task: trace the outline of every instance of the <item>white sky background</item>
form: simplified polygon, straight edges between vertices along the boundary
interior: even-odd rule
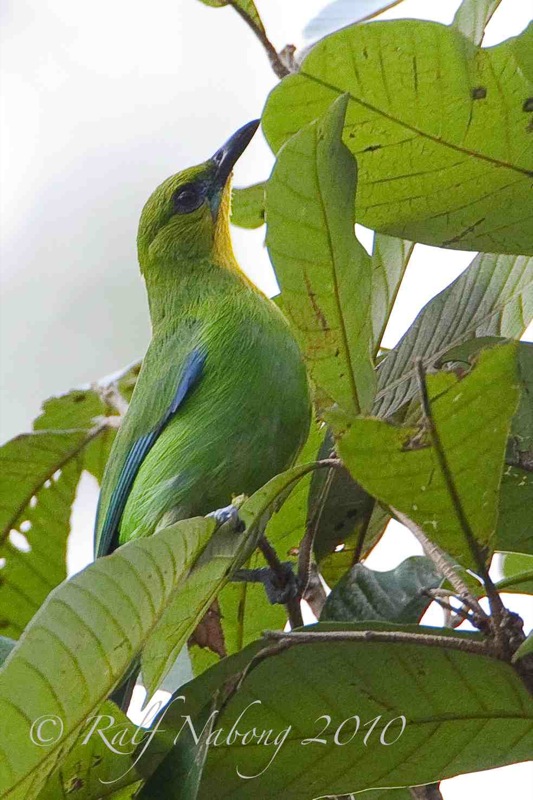
[[[143,284],[137,268],[135,240],[139,212],[153,188],[170,174],[208,157],[237,127],[260,114],[267,94],[277,81],[257,41],[231,9],[213,10],[194,0],[77,0],[2,0],[0,20],[3,31],[0,122],[1,148],[1,195],[0,436],[3,440],[29,428],[44,399],[115,371],[142,356],[149,339],[148,315]],[[451,282],[475,255],[417,245],[389,325],[385,345],[393,346],[427,300]],[[507,794],[517,800],[530,800],[533,771],[529,764],[457,778],[442,784],[445,800],[479,797],[494,800]],[[301,33],[307,21],[325,5],[325,0],[256,0],[273,44],[303,44]],[[69,564],[74,571],[90,561],[96,485],[87,477],[75,511]],[[234,244],[241,265],[266,292],[276,289],[263,241],[264,231],[234,230]],[[527,0],[505,0],[489,25],[485,43],[490,45],[521,31],[532,16]],[[258,134],[236,169],[235,185],[245,185],[268,176],[273,158]],[[386,17],[414,16],[450,23],[459,0],[406,0]],[[370,565],[386,570],[419,549],[399,525],[386,539]],[[511,604],[533,623],[532,603],[514,598]]]

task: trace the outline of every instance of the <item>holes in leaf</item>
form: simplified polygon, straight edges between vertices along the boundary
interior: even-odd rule
[[[30,500],[29,505],[30,509],[32,509],[36,507],[38,502],[38,499],[36,495],[33,495]]]
[[[0,557],[0,569],[4,568],[6,563],[6,558],[4,557]]]
[[[30,520],[25,520],[19,525],[19,529],[21,533],[27,533],[32,528],[32,524]]]
[[[9,541],[18,551],[26,553],[31,551],[31,546],[27,539],[25,535],[19,531],[12,529],[9,534]]]

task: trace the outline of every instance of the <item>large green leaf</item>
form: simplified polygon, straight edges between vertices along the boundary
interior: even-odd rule
[[[427,376],[433,418],[463,510],[470,527],[481,546],[494,549],[499,492],[506,444],[511,420],[518,402],[518,388],[516,366],[517,343],[509,343],[482,352],[476,367],[460,381],[452,374]],[[467,545],[459,515],[451,496],[439,460],[427,432],[422,428],[395,426],[374,418],[336,419],[330,415],[339,437],[338,446],[340,454],[355,479],[375,497],[403,512],[425,530],[429,537],[468,567],[476,567]]]
[[[71,509],[81,471],[86,468],[99,479],[116,431],[105,420],[115,412],[94,390],[75,390],[64,396],[48,400],[44,405],[42,415],[34,422],[34,432],[21,435],[6,443],[0,450],[0,467],[2,471],[2,487],[0,491],[0,623],[4,634],[17,638],[52,589],[66,577],[66,547],[70,526]]]
[[[533,166],[527,117],[523,109],[524,100],[531,95],[531,86],[516,62],[516,39],[489,49],[479,49],[456,30],[436,23],[416,20],[394,20],[344,28],[319,42],[304,60],[299,74],[287,76],[271,93],[263,117],[263,130],[274,151],[310,121],[322,115],[336,97],[348,93],[350,98],[343,138],[358,162],[357,221],[382,233],[445,247],[506,253],[533,254],[533,194],[530,189]]]
[[[279,499],[306,475],[315,469],[315,463],[298,465],[275,477],[243,503],[239,510],[240,519],[246,524],[246,534],[237,534],[230,526],[219,530],[206,547],[148,639],[143,649],[141,663],[143,680],[149,695],[154,691],[172,666],[180,650],[230,578],[233,572],[249,559]]]
[[[431,561],[426,556],[414,556],[405,560],[392,570],[382,572],[373,570],[358,562],[338,583],[328,596],[320,619],[353,622],[368,620],[379,620],[400,623],[417,623],[432,600],[425,592],[439,586],[442,580]]]
[[[378,388],[374,410],[379,416],[390,416],[412,398],[416,391],[414,358],[422,358],[426,369],[436,364],[449,350],[475,337],[498,336],[519,338],[533,318],[533,258],[479,254],[465,271],[454,282],[435,297],[422,309],[409,329],[394,350],[388,353],[378,369]]]
[[[463,0],[456,13],[452,23],[461,33],[472,41],[475,45],[480,45],[483,39],[485,29],[488,23],[500,4],[502,0]]]
[[[198,797],[239,800],[255,797],[282,797],[286,800],[296,800],[354,792],[373,787],[395,787],[429,783],[442,778],[528,759],[533,745],[533,701],[511,666],[486,656],[446,649],[443,635],[443,647],[428,647],[418,644],[333,641],[296,646],[261,661],[252,669],[217,719],[215,728],[224,730],[217,746],[210,748]],[[255,729],[256,735],[271,729],[270,746],[242,743],[242,734]],[[240,714],[236,727],[241,736],[228,737]],[[435,634],[435,629],[412,627],[416,631]],[[385,746],[379,742],[381,737],[394,745]],[[180,692],[188,698],[187,686]],[[247,781],[241,776],[258,776]],[[179,710],[187,714],[187,704]],[[402,715],[406,726],[402,734]]]
[[[371,286],[371,264],[369,256],[355,237],[353,201],[356,184],[356,163],[340,139],[348,99],[344,97],[336,101],[322,119],[305,127],[284,147],[278,158],[267,187],[267,244],[282,291],[284,311],[290,320],[299,339],[312,379],[316,386],[318,403],[323,408],[336,402],[344,409],[354,413],[369,409],[374,394],[374,377],[369,309]]]
[[[159,800],[163,797],[167,800],[197,800],[204,766],[217,713],[216,704],[212,698],[206,704],[196,719],[197,725],[200,734],[197,738],[190,728],[183,732],[181,746],[170,751],[167,757],[146,783],[138,795],[139,800]]]
[[[533,556],[520,553],[504,553],[502,569],[504,576],[496,585],[500,592],[508,592],[528,594],[533,594]]]
[[[118,683],[161,617],[215,528],[213,519],[198,518],[180,522],[147,539],[128,543],[106,558],[100,559],[54,590],[33,618],[0,673],[0,743],[0,795],[11,800],[30,800],[37,796],[46,779],[73,745],[86,721]],[[32,723],[44,715],[54,715],[62,721],[63,729],[61,737],[47,748],[35,746],[30,737]]]
[[[114,703],[106,700],[83,729],[69,754],[48,779],[43,789],[38,795],[38,800],[56,800],[65,798],[79,800],[91,800],[115,797],[116,792],[124,786],[129,786],[139,779],[134,763],[135,746],[141,738],[142,732],[120,710]],[[43,736],[48,736],[53,730],[45,724],[42,729]]]

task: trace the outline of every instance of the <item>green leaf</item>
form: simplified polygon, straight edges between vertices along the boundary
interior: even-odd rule
[[[141,663],[143,681],[149,695],[153,693],[172,666],[180,650],[235,570],[242,566],[250,557],[278,500],[304,476],[315,469],[315,463],[293,467],[277,476],[243,502],[239,509],[239,516],[246,526],[245,533],[237,534],[231,526],[223,526],[211,540],[189,574],[150,636],[143,649]]]
[[[522,553],[508,553],[502,553],[502,564],[501,568],[506,580],[527,571],[533,569],[533,556]]]
[[[372,319],[374,350],[374,356],[378,352],[384,332],[397,296],[398,291],[414,248],[414,243],[377,233],[374,236],[372,259]]]
[[[513,661],[515,662],[529,655],[533,654],[533,632],[531,632],[526,639],[520,646],[513,656]]]
[[[316,384],[318,405],[323,408],[336,402],[344,409],[353,413],[369,409],[373,398],[375,380],[371,355],[372,349],[369,311],[371,284],[371,264],[369,256],[354,236],[353,200],[356,184],[356,164],[340,138],[348,98],[343,97],[334,103],[322,119],[305,127],[287,144],[279,155],[267,188],[267,245],[283,295],[283,307],[299,339],[312,380]]]
[[[462,363],[466,364],[470,367],[473,361],[479,354],[483,350],[498,344],[503,344],[507,340],[503,337],[491,336],[485,336],[471,339],[456,347],[453,347],[448,351],[436,362],[436,366],[440,368],[451,363]]]
[[[516,370],[516,343],[509,343],[483,352],[476,367],[460,381],[450,374],[426,376],[433,418],[463,510],[475,537],[482,547],[494,548],[499,491],[505,448],[511,420],[518,401],[518,390]],[[455,506],[450,496],[439,461],[427,433],[422,428],[398,427],[376,419],[343,419],[330,414],[330,421],[339,436],[338,447],[341,456],[355,479],[376,498],[398,509],[424,529],[428,535],[446,551],[457,557],[463,565],[475,568]],[[442,377],[446,378],[446,389],[442,388]]]
[[[511,579],[500,580],[496,585],[497,591],[524,594],[533,594],[533,568],[528,571],[520,574]]]
[[[520,342],[518,352],[518,369],[521,386],[520,402],[511,427],[510,452],[519,465],[531,470],[533,469],[533,343]]]
[[[218,711],[212,698],[204,707],[195,720],[196,728],[200,733],[196,740],[189,727],[182,735],[183,739],[180,747],[171,750],[145,785],[138,795],[139,800],[159,800],[163,797],[167,800],[195,800],[198,796],[202,774],[209,746],[209,738],[212,733]]]
[[[3,669],[0,690],[0,741],[10,741],[10,750],[2,754],[0,765],[0,795],[7,800],[31,800],[38,794],[46,779],[72,747],[86,721],[119,682],[167,607],[215,528],[213,519],[197,518],[177,523],[147,539],[130,542],[108,557],[98,560],[53,591],[28,625],[23,636]],[[61,738],[46,748],[35,746],[30,737],[32,722],[44,715],[57,715],[64,725]]]
[[[416,393],[414,358],[422,358],[426,370],[437,363],[451,349],[475,337],[499,336],[511,338],[519,338],[533,318],[533,258],[479,254],[462,274],[424,307],[394,350],[387,355],[378,369],[378,389],[373,412],[380,416],[390,416],[408,402]]]
[[[87,469],[99,478],[116,431],[106,423],[106,419],[113,411],[94,390],[75,390],[66,395],[46,401],[41,416],[34,422],[34,432],[20,435],[0,448],[0,466],[3,478],[0,493],[0,627],[6,635],[17,638],[53,588],[66,578],[66,549],[70,526],[71,509],[81,471]]]
[[[366,557],[382,536],[391,518],[390,513],[376,502],[369,516],[364,516],[358,521],[354,530],[345,539],[342,546],[323,556],[320,561],[320,572],[324,579],[330,587],[335,586],[342,577],[354,564],[357,555],[359,559]],[[360,539],[364,531],[364,540],[362,550]]]
[[[286,77],[270,94],[262,120],[264,133],[275,152],[301,128],[324,113],[338,95],[350,94],[343,139],[358,162],[357,220],[365,226],[390,235],[437,246],[489,252],[533,254],[533,197],[530,186],[533,168],[528,121],[522,107],[532,88],[516,63],[517,38],[489,49],[478,49],[454,29],[432,22],[413,20],[394,20],[344,28],[319,42],[302,62],[300,73]]]
[[[400,623],[417,623],[431,602],[431,598],[423,593],[427,590],[437,588],[443,580],[431,562],[426,556],[414,556],[405,560],[395,568],[389,571],[381,572],[370,569],[359,563],[355,565],[339,582],[328,596],[321,617],[321,621],[336,621],[357,622],[367,620],[379,620]]]
[[[265,223],[265,182],[255,184],[245,188],[238,188],[234,189],[232,195],[231,218],[231,223],[239,227],[253,229],[260,227]]]
[[[76,800],[91,800],[105,798],[114,798],[117,792],[139,780],[139,776],[134,765],[135,745],[141,737],[141,733],[138,729],[114,703],[106,701],[84,727],[71,751],[66,758],[47,780],[43,789],[38,795],[38,800],[54,800],[71,797]],[[44,727],[42,732],[47,735],[51,732]]]
[[[529,81],[533,83],[533,22],[531,22],[522,34],[511,41],[511,45],[513,48],[515,57],[519,67]],[[529,109],[528,113],[532,111],[531,100],[529,106],[524,103],[525,107],[524,110]]]
[[[322,567],[326,559],[334,554],[339,555],[338,547],[352,541],[357,542],[368,526],[368,517],[373,513],[374,501],[363,488],[356,483],[346,468],[331,468],[316,472],[312,475],[308,503],[306,530],[313,535],[313,548],[316,561]],[[317,458],[322,459],[330,457],[334,451],[335,445],[332,432],[328,430]],[[328,577],[323,573],[325,579],[332,585],[332,566],[329,562],[327,567]],[[342,572],[346,571],[353,563],[353,547],[350,551],[349,560]],[[336,560],[344,561],[344,557]]]
[[[226,739],[240,714],[244,714],[236,725],[240,734],[272,730],[271,743],[277,734],[279,746],[243,746],[242,738],[235,736],[231,744],[220,736],[219,745],[210,749],[198,798],[241,800],[254,797],[282,797],[286,800],[297,800],[355,792],[368,788],[417,785],[459,774],[529,759],[533,742],[533,701],[515,671],[506,663],[481,655],[447,649],[443,635],[443,647],[429,647],[418,644],[333,641],[293,646],[256,663],[218,717],[215,728],[222,728]],[[435,634],[435,629],[415,627],[410,629]],[[397,739],[391,747],[380,744],[380,735],[389,743]],[[350,742],[358,720],[353,715],[359,716],[359,730]],[[312,738],[316,740],[304,746],[301,741]],[[258,776],[246,781],[238,775]],[[403,734],[401,715],[407,720]],[[186,686],[180,693],[188,697]]]
[[[476,45],[480,45],[484,36],[485,29],[494,13],[500,4],[502,0],[463,0],[456,12],[452,24],[453,26]]]
[[[530,511],[533,507],[533,473],[516,467],[506,466],[502,478],[499,505],[499,513],[495,547],[500,550],[526,553],[533,555],[533,515]]]

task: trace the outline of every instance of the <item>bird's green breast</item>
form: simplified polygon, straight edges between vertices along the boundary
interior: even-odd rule
[[[120,528],[120,541],[152,533],[162,520],[208,513],[229,503],[234,495],[251,493],[291,464],[307,436],[311,416],[307,379],[300,352],[285,319],[273,303],[239,277],[216,268],[216,280],[200,280],[180,295],[166,295],[162,287],[159,299],[152,292],[151,305],[154,333],[123,427],[117,437],[102,491],[103,512],[128,450],[136,438],[157,421],[173,393],[187,353],[198,347],[205,355],[202,377],[177,413],[164,428],[139,469],[125,507]]]

